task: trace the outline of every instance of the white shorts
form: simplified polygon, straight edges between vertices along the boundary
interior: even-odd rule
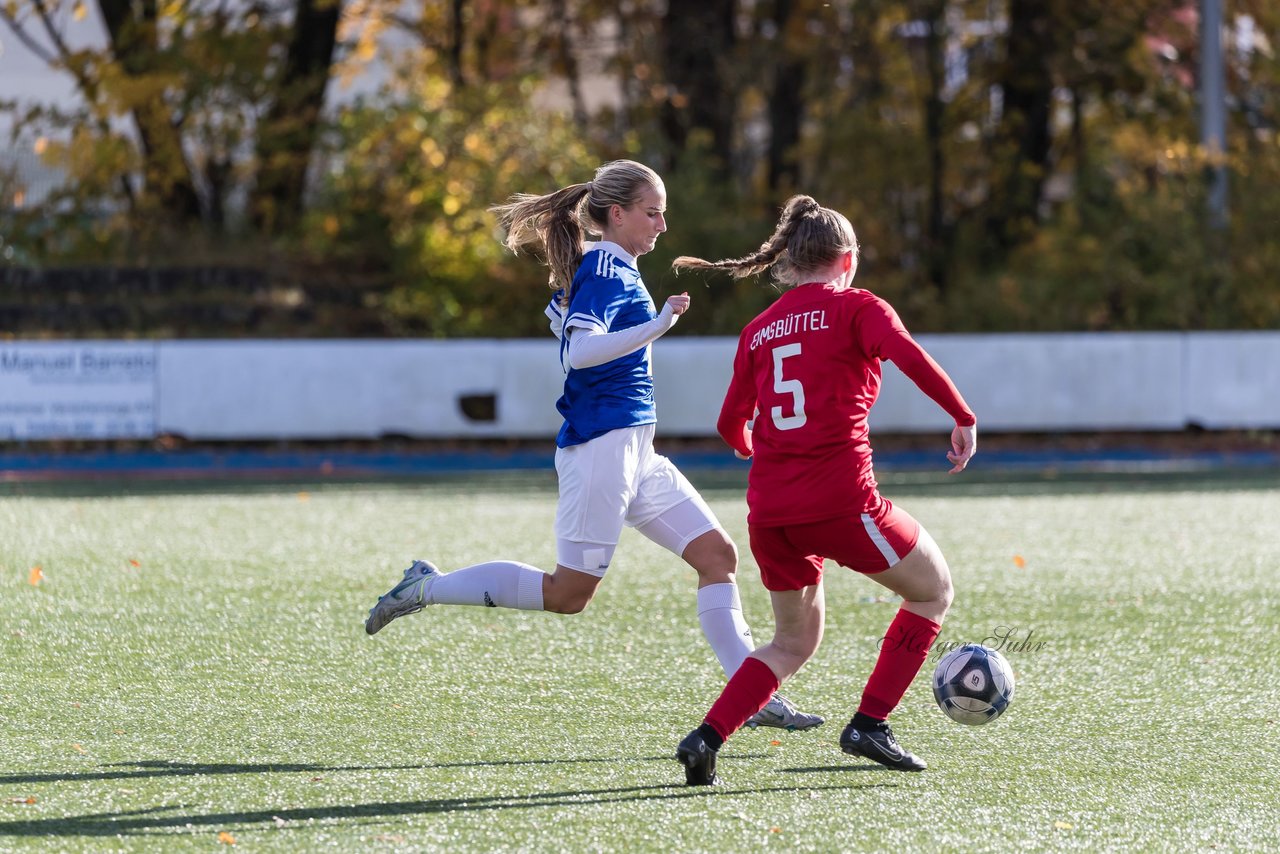
[[[613,430],[586,443],[557,449],[555,460],[560,485],[555,527],[558,564],[601,577],[605,573],[624,526],[632,527],[679,556],[696,536],[721,527],[716,517],[684,475],[665,457],[656,453],[652,446],[655,424]]]

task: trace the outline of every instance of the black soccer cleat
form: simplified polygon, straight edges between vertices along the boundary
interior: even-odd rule
[[[895,770],[908,771],[923,771],[928,767],[925,762],[900,746],[887,723],[881,723],[872,729],[858,729],[851,722],[842,732],[839,741],[842,751],[847,754],[865,757]]]
[[[675,757],[685,768],[687,786],[707,786],[717,784],[717,778],[715,772],[717,751],[709,746],[698,731],[694,730],[680,742]]]

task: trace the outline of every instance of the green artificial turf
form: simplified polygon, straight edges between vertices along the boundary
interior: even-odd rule
[[[1267,850],[1280,839],[1280,478],[1243,484],[1105,481],[1077,483],[885,483],[885,491],[926,525],[950,559],[957,596],[940,640],[1003,643],[1018,682],[1009,712],[987,727],[962,727],[939,713],[927,682],[937,650],[891,720],[902,743],[931,763],[924,774],[895,773],[841,753],[835,741],[856,703],[896,604],[873,582],[828,565],[826,639],[815,657],[783,690],[800,705],[829,719],[815,732],[742,731],[724,746],[717,788],[686,788],[673,749],[715,698],[724,680],[697,627],[692,570],[629,530],[595,602],[576,617],[456,606],[430,608],[367,638],[361,621],[412,557],[429,557],[445,570],[500,556],[551,568],[554,485],[547,475],[428,484],[10,490],[0,501],[0,850],[129,850],[538,851]],[[713,486],[705,495],[745,553],[739,582],[758,644],[772,635],[768,601],[747,551],[741,484]]]

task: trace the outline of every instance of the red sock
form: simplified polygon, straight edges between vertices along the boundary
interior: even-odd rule
[[[703,720],[726,739],[743,726],[748,719],[762,709],[780,685],[780,681],[767,664],[755,657],[748,656],[732,677]]]
[[[885,720],[900,701],[927,658],[930,648],[940,632],[940,625],[905,609],[899,609],[884,638],[876,664],[864,690],[858,711],[878,720]]]

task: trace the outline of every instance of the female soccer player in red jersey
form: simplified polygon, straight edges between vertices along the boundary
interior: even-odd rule
[[[639,274],[637,257],[651,251],[666,228],[666,190],[655,171],[635,161],[621,160],[601,165],[592,179],[545,195],[520,195],[494,209],[507,232],[505,243],[509,249],[537,248],[550,268],[553,295],[545,313],[559,342],[565,390],[556,407],[565,419],[557,438],[556,467],[560,487],[556,518],[557,565],[551,574],[519,561],[495,560],[443,573],[430,561],[414,560],[401,580],[370,609],[364,628],[371,636],[394,620],[433,605],[470,605],[575,614],[587,607],[605,576],[624,526],[631,526],[684,560],[698,573],[697,606],[700,626],[727,676],[731,676],[752,650],[751,633],[744,618],[735,581],[738,553],[712,511],[676,466],[653,449],[656,421],[650,345],[668,331],[691,304],[687,293],[669,297],[659,311]],[[748,724],[802,731],[822,724],[824,718],[801,711],[779,694],[762,703]],[[601,236],[599,243],[587,243],[587,232]]]
[[[735,673],[700,725],[679,744],[677,754],[690,785],[714,784],[716,752],[818,648],[824,628],[823,560],[828,558],[872,578],[904,599],[887,632],[857,712],[839,738],[843,750],[900,770],[923,771],[925,763],[898,745],[886,721],[924,662],[953,597],[949,568],[937,545],[916,520],[879,494],[873,474],[867,419],[881,387],[881,360],[890,360],[955,420],[949,454],[953,474],[964,470],[976,448],[976,418],[942,368],[913,340],[891,306],[873,293],[852,286],[859,245],[846,217],[800,194],[788,200],[773,236],[753,255],[715,263],[683,256],[672,264],[678,269],[726,270],[739,278],[769,270],[785,290],[776,302],[746,326],[739,339],[731,380],[718,422],[719,433],[740,457],[752,459],[747,494],[750,545],[772,599],[776,628],[773,641],[755,650]]]

